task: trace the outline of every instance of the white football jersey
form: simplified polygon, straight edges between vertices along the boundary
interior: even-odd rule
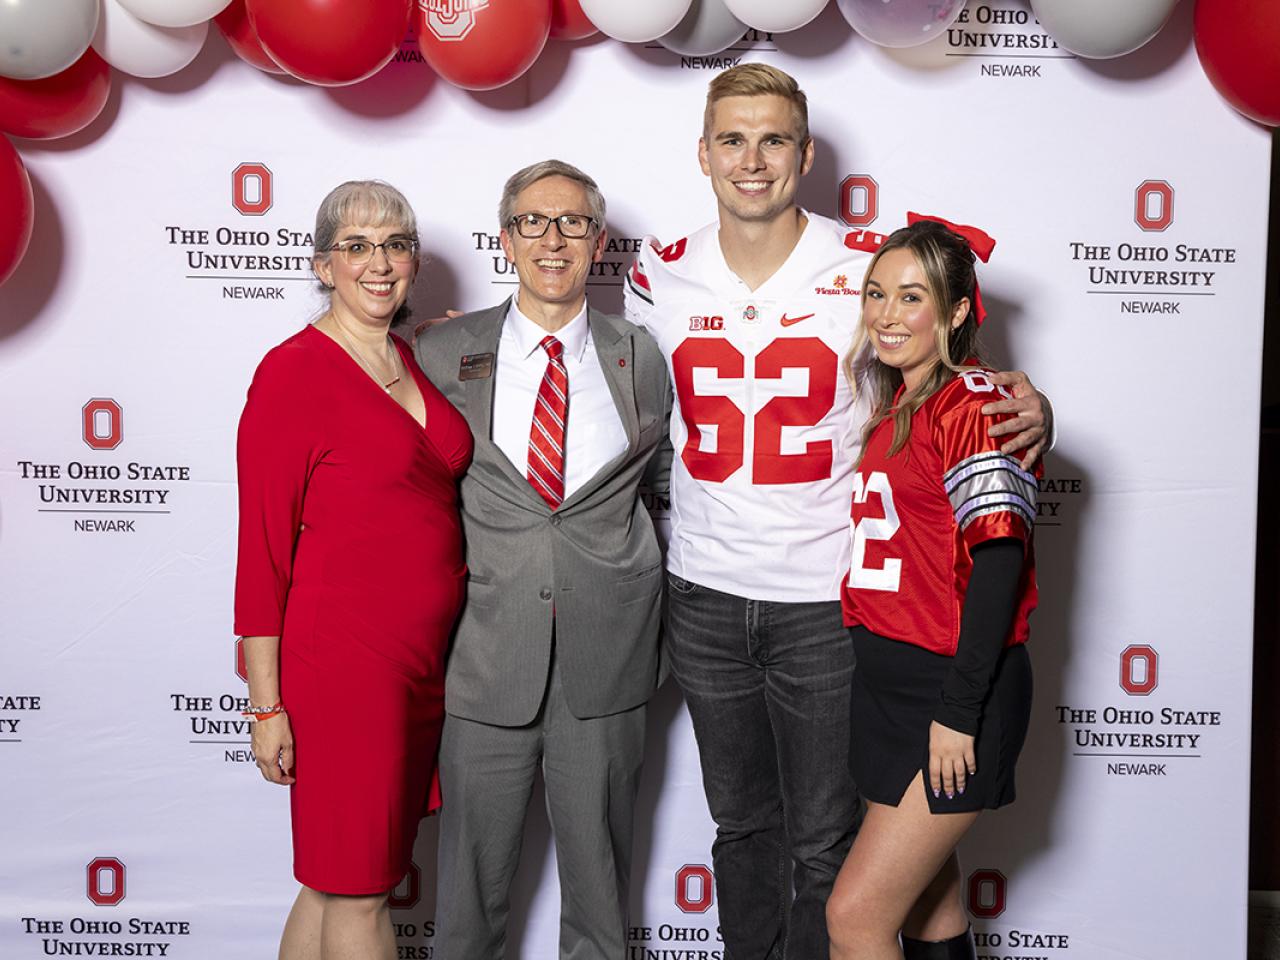
[[[850,562],[848,511],[861,428],[870,413],[864,403],[857,404],[841,368],[860,316],[860,284],[880,236],[847,229],[826,218],[807,213],[808,223],[789,259],[754,292],[728,268],[720,249],[716,223],[657,252],[646,242],[625,282],[626,318],[650,331],[667,359],[675,394],[670,433],[675,453],[671,475],[671,531],[667,567],[675,576],[749,599],[794,602],[837,600]]]

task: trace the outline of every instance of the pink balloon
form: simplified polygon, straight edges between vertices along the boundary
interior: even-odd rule
[[[6,226],[0,232],[0,285],[4,284],[13,274],[25,254],[30,241],[34,222],[34,199],[28,174],[19,155],[7,138],[0,136],[0,222]]]

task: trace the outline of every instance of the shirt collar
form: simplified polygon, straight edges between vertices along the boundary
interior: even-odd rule
[[[540,348],[540,344],[549,332],[528,317],[518,307],[517,298],[513,297],[507,314],[505,329],[511,336],[521,358],[526,359]],[[590,337],[590,329],[587,319],[587,307],[585,301],[581,311],[564,327],[552,334],[562,344],[565,354],[581,363]]]

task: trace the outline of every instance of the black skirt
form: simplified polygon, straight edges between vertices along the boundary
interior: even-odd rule
[[[1030,662],[1024,645],[1009,647],[1002,651],[990,692],[984,706],[975,745],[977,773],[968,777],[965,793],[935,798],[929,785],[929,729],[940,704],[941,689],[953,660],[912,644],[888,639],[859,626],[851,628],[856,660],[851,692],[850,770],[860,792],[870,801],[896,807],[916,774],[923,771],[922,784],[932,813],[963,812],[997,808],[1015,800],[1014,771],[1029,725],[1032,685]]]

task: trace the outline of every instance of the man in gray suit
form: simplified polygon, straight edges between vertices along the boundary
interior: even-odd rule
[[[516,172],[506,184],[500,207],[503,250],[520,278],[516,296],[504,303],[424,330],[414,347],[424,371],[468,420],[475,438],[475,456],[460,488],[470,581],[447,668],[445,721],[439,766],[443,797],[438,872],[436,947],[441,960],[493,960],[504,954],[509,894],[535,774],[541,768],[556,849],[561,891],[560,956],[577,960],[624,959],[633,811],[644,742],[644,707],[662,679],[658,641],[662,565],[653,525],[637,494],[643,480],[663,487],[668,459],[654,455],[667,433],[669,390],[665,363],[650,336],[622,320],[600,314],[586,306],[586,281],[605,244],[605,204],[593,179],[569,165],[551,159]]]

